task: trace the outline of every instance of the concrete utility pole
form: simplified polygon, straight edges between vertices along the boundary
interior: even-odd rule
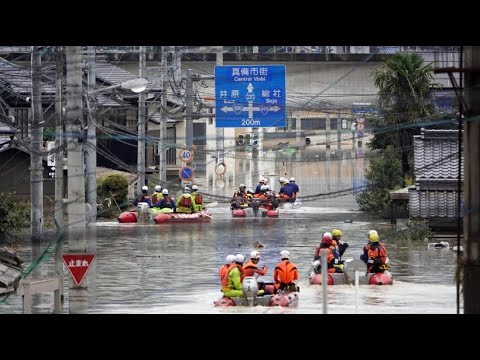
[[[68,213],[68,227],[69,251],[72,253],[85,253],[87,246],[85,240],[85,195],[84,172],[83,135],[82,131],[83,117],[82,94],[82,58],[80,46],[67,46],[67,98],[66,129],[68,149],[68,205],[67,209]],[[72,279],[70,279],[69,296],[69,309],[70,313],[87,313],[88,308],[87,299],[88,291],[87,293],[86,277],[78,287]]]
[[[217,163],[222,163],[224,160],[224,128],[217,127],[216,130],[216,136],[217,158]],[[219,46],[217,49],[216,61],[216,65],[221,66],[223,66],[223,46]]]
[[[159,156],[159,179],[161,184],[166,184],[166,147],[167,133],[166,135],[167,127],[167,118],[166,114],[167,104],[168,73],[168,55],[167,46],[162,46],[161,61],[161,65],[163,73],[162,84],[161,114],[161,120],[159,128],[159,142],[158,146]]]
[[[55,220],[60,232],[64,232],[64,181],[63,171],[64,163],[64,149],[60,149],[63,144],[63,80],[64,58],[64,48],[58,48],[56,55],[56,85],[55,104],[56,120],[55,143],[55,148],[60,150],[55,153]],[[55,258],[55,267],[57,275],[59,278],[59,289],[54,291],[54,313],[61,313],[63,298],[64,279],[63,272],[63,263],[61,257],[63,250],[63,243],[56,247]]]
[[[141,193],[141,189],[145,184],[145,134],[146,130],[145,117],[145,94],[141,92],[138,99],[138,142],[137,165],[137,174],[138,178],[137,183],[137,194]],[[145,46],[141,46],[139,56],[139,77],[144,79],[144,75],[146,66],[146,50]]]
[[[191,149],[193,145],[193,120],[192,116],[193,112],[193,80],[194,74],[192,69],[187,69],[186,72],[186,120],[185,126],[186,144],[186,149]]]
[[[87,195],[87,201],[91,207],[91,221],[96,223],[97,209],[97,193],[96,172],[97,162],[96,139],[96,109],[95,94],[92,95],[92,103],[87,98],[88,104],[89,102],[87,121],[88,121],[87,138],[87,142],[85,150],[86,159]],[[88,91],[94,90],[96,84],[95,65],[95,47],[89,46],[87,50],[88,72]],[[86,94],[88,98],[90,95]]]
[[[465,88],[466,102],[469,109],[465,123],[464,138],[464,239],[463,268],[463,280],[464,314],[480,314],[480,272],[480,223],[479,219],[480,209],[480,168],[478,165],[480,162],[480,122],[476,121],[468,121],[468,118],[480,115],[480,79],[478,76],[478,70],[480,67],[480,47],[476,46],[464,47],[465,69]]]
[[[41,52],[40,47],[34,46],[32,49],[31,59],[32,69],[32,128],[31,132],[30,183],[31,213],[31,229],[32,241],[36,242],[40,242],[43,236],[43,164],[42,160],[43,140],[43,128],[41,125],[43,117],[42,102],[42,88],[41,77],[42,73]]]

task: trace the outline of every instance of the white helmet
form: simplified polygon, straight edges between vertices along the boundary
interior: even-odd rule
[[[271,190],[271,189],[270,185],[264,185],[266,186],[266,190]]]
[[[185,185],[184,191],[186,192],[190,192],[191,191],[190,187],[186,186]]]
[[[255,250],[250,253],[250,258],[253,259],[260,259],[260,253],[257,251]]]
[[[228,255],[226,258],[226,263],[230,263],[234,261],[235,261],[235,256],[233,255]]]
[[[285,182],[286,179],[284,177],[280,177],[279,180],[280,183]]]
[[[148,186],[142,186],[141,190],[144,191],[148,191]]]
[[[264,177],[263,180],[264,183],[266,184],[268,181],[268,179]]]
[[[155,187],[155,191],[158,192],[159,192],[163,189],[162,188],[160,185],[156,185]]]
[[[240,263],[244,263],[245,259],[244,255],[240,254],[237,254],[235,257],[235,262]]]
[[[168,188],[167,190],[166,188],[162,190],[162,194],[168,195]]]
[[[295,178],[293,177],[291,177],[290,180],[290,182],[295,182]]]
[[[268,186],[266,185],[262,185],[260,189],[262,191],[267,191],[268,190]]]
[[[244,188],[246,188],[245,184],[240,184],[239,187],[239,189]]]
[[[289,251],[283,250],[285,251],[281,251],[280,256],[281,254],[281,259],[288,259],[290,258],[290,254]]]
[[[198,190],[198,186],[197,185],[193,185],[192,188],[193,191],[197,191]]]

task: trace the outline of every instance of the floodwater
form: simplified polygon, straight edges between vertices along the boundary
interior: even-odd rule
[[[304,203],[300,209],[282,209],[279,218],[255,218],[251,212],[247,218],[233,219],[226,204],[220,204],[210,209],[213,219],[211,223],[189,224],[119,224],[115,222],[101,222],[87,228],[88,251],[98,255],[88,274],[88,313],[232,314],[241,313],[266,313],[319,314],[323,313],[321,285],[309,285],[308,279],[313,253],[322,232],[339,228],[344,232],[343,240],[350,244],[343,258],[358,257],[366,241],[367,231],[378,226],[362,213],[353,209],[353,194],[348,194]],[[455,282],[456,252],[444,249],[427,249],[427,242],[394,243],[379,232],[380,238],[386,244],[394,282],[391,286],[360,286],[357,293],[352,285],[328,286],[328,313],[422,314],[429,313],[456,313],[456,286]],[[218,270],[227,255],[241,253],[248,256],[257,241],[262,243],[260,264],[268,267],[267,277],[271,278],[281,250],[289,250],[293,261],[299,269],[300,300],[297,308],[242,307],[232,308],[217,308],[212,305],[221,295],[218,274]],[[53,309],[53,295],[43,294],[33,297],[33,313],[51,313]],[[21,296],[13,295],[0,308],[0,313],[22,313]],[[297,176],[302,196],[321,193],[324,189],[311,177],[305,179],[306,185],[302,192],[302,179]],[[47,277],[53,272],[53,258],[36,269],[36,275]],[[329,182],[330,191],[338,191],[345,187],[344,181],[352,185],[352,179],[337,179]],[[30,246],[19,249],[19,255],[25,259],[27,267],[32,258]],[[66,281],[64,313],[68,313],[68,281]],[[65,269],[66,280],[70,276]]]

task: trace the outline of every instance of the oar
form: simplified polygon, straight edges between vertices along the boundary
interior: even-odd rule
[[[214,207],[218,205],[218,201],[214,201],[216,202],[209,203],[203,206],[205,207],[203,208]]]

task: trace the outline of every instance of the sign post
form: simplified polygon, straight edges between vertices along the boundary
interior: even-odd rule
[[[285,65],[237,65],[233,66],[215,66],[216,128],[235,127],[286,127],[286,102],[285,79],[286,69]]]
[[[79,286],[84,278],[94,260],[96,256],[93,254],[63,254],[62,259],[65,265],[69,271],[76,285]]]

